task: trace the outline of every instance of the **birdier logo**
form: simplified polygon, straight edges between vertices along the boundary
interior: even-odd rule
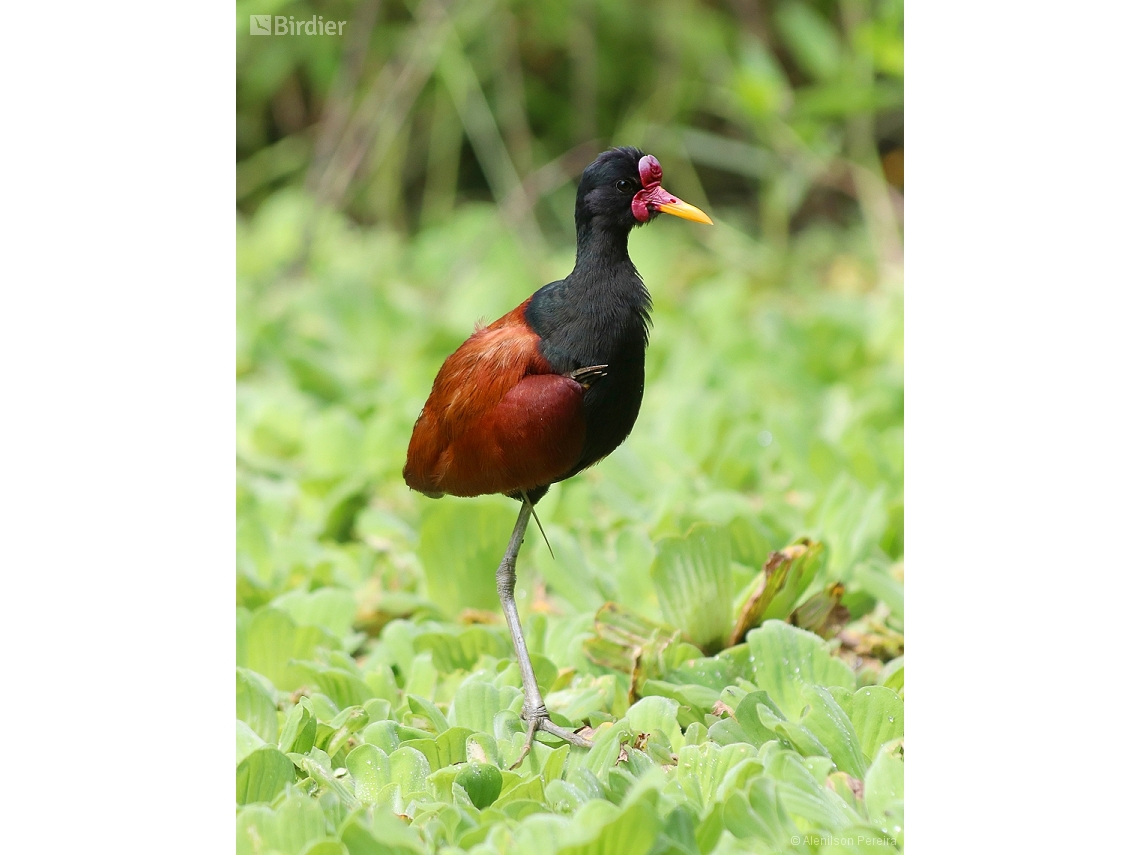
[[[250,35],[262,36],[279,35],[313,35],[342,36],[346,20],[334,21],[325,19],[319,15],[314,15],[308,20],[298,20],[292,16],[250,15]]]

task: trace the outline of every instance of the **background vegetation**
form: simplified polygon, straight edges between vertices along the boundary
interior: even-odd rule
[[[903,619],[901,186],[902,182],[902,4],[897,2],[544,2],[272,3],[238,3],[238,851],[263,853],[514,852],[880,852],[902,847]],[[554,489],[539,507],[555,558],[533,530],[520,559],[520,608],[552,712],[597,729],[591,751],[542,744],[512,773],[522,738],[518,674],[498,612],[493,576],[517,509],[507,498],[429,500],[405,488],[400,473],[411,427],[442,359],[468,335],[476,318],[494,319],[573,266],[572,211],[577,171],[609,144],[637,144],[662,160],[668,188],[711,213],[715,228],[661,220],[633,234],[630,251],[655,298],[645,403],[631,440],[599,466]],[[344,37],[248,36],[250,13],[349,20]]]

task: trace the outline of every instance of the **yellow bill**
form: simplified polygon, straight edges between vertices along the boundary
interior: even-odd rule
[[[711,225],[714,223],[707,214],[697,207],[680,200],[663,204],[656,205],[659,211],[692,221]]]

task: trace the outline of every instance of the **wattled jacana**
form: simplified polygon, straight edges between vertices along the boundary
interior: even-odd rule
[[[642,400],[651,298],[626,250],[629,232],[662,212],[711,225],[708,215],[665,191],[661,184],[662,171],[657,159],[629,146],[604,151],[582,174],[576,204],[577,253],[575,267],[565,279],[548,284],[498,321],[477,329],[443,364],[413,431],[403,476],[410,487],[433,498],[503,493],[522,502],[521,509],[496,576],[498,590],[519,663],[524,693],[523,717],[529,724],[522,757],[529,751],[537,728],[577,745],[590,746],[587,739],[550,721],[529,659],[514,597],[516,560],[533,508],[553,483],[567,479],[611,453],[631,432]]]

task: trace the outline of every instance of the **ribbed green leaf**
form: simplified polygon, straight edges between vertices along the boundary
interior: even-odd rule
[[[565,845],[557,850],[558,855],[611,855],[616,852],[625,855],[646,855],[654,844],[661,822],[654,807],[644,797],[633,802],[624,810],[602,825],[593,840]],[[576,817],[578,826],[590,832],[598,828],[599,823],[589,816],[589,804]]]
[[[243,721],[237,719],[236,724],[236,762],[240,764],[250,753],[265,744],[265,741],[257,734]]]
[[[766,759],[765,770],[776,782],[780,800],[790,815],[808,823],[812,826],[834,832],[859,822],[861,818],[839,795],[818,780],[800,756],[788,750],[770,752]]]
[[[315,626],[322,627],[335,637],[343,638],[351,632],[356,610],[355,598],[351,592],[343,588],[325,587],[312,591],[297,589],[288,592],[274,599],[269,605],[288,614],[297,626]]]
[[[266,745],[253,750],[237,766],[237,803],[242,804],[271,801],[296,776],[293,762],[274,746]]]
[[[765,778],[756,778],[747,791],[734,791],[724,800],[723,819],[724,827],[734,836],[742,840],[760,842],[777,850],[781,849],[797,835],[799,830],[782,805],[775,783]]]
[[[854,689],[855,675],[846,664],[830,655],[826,643],[816,635],[791,626],[781,621],[770,620],[748,634],[747,641],[753,660],[755,684],[761,689],[765,690],[789,719],[799,719],[804,706],[800,691],[805,685],[832,686]]]
[[[520,691],[512,687],[497,687],[489,683],[477,680],[467,680],[457,689],[449,714],[448,719],[451,725],[470,729],[475,732],[494,733],[494,717],[503,710],[521,711],[522,695]]]
[[[456,779],[456,783],[466,791],[475,807],[480,810],[492,804],[499,796],[502,788],[503,778],[499,769],[493,765],[482,763],[469,763],[464,765]]]
[[[678,701],[663,697],[652,696],[643,698],[632,705],[625,715],[631,729],[636,732],[650,734],[661,733],[675,751],[683,745],[683,735],[677,720],[679,705]]]
[[[431,701],[413,694],[408,694],[406,698],[410,709],[413,714],[429,723],[430,728],[433,728],[438,735],[448,729],[448,721],[436,706]]]
[[[389,760],[392,782],[398,784],[405,799],[410,798],[417,794],[426,794],[430,792],[427,782],[427,778],[431,771],[428,762],[420,752],[408,747],[403,747],[390,754]]]
[[[684,632],[694,644],[707,648],[721,648],[733,626],[732,601],[731,540],[726,530],[717,526],[702,524],[693,527],[685,538],[666,538],[657,544],[657,554],[651,569],[651,575],[665,621]]]
[[[290,855],[300,855],[319,838],[325,837],[330,830],[323,812],[315,800],[299,795],[292,795],[284,800],[273,813],[271,819],[257,823],[258,840],[254,841],[254,851],[261,849],[274,849]],[[255,816],[262,818],[265,814],[250,814],[251,818]],[[239,814],[239,832],[242,824]]]
[[[903,702],[893,690],[880,686],[869,686],[858,690],[853,696],[851,720],[857,733],[862,752],[868,762],[877,755],[882,745],[903,737],[904,711]]]
[[[330,838],[326,838],[311,842],[301,851],[300,855],[351,855],[343,843],[338,840]]]
[[[361,744],[348,754],[346,765],[354,783],[356,797],[363,803],[376,804],[381,802],[381,790],[393,781],[389,756],[382,750],[371,744]]]
[[[864,798],[869,819],[895,836],[900,831],[903,819],[902,810],[902,802],[904,789],[904,763],[889,743],[879,750],[866,775],[864,793]]]
[[[434,504],[425,510],[420,535],[419,557],[423,565],[429,598],[448,616],[455,616],[465,609],[499,610],[500,606],[495,583],[495,572],[506,548],[516,510],[503,499],[486,498],[459,502],[448,501]]]
[[[343,668],[329,667],[317,663],[297,660],[291,663],[289,671],[292,680],[314,687],[333,701],[340,709],[362,705],[375,695],[369,685],[356,674]]]
[[[313,799],[299,795],[294,795],[287,798],[274,810],[262,805],[252,805],[242,809],[237,816],[237,855],[257,855],[264,852],[278,852],[284,855],[331,855],[343,851],[342,845],[331,837],[331,827],[319,805]]]
[[[290,710],[282,727],[280,736],[278,740],[278,746],[284,753],[307,753],[314,745],[317,732],[317,720],[311,709],[308,699],[302,697],[297,704]]]
[[[732,770],[740,764],[758,755],[754,746],[742,743],[722,747],[708,743],[698,746],[683,746],[677,753],[677,766],[675,778],[679,786],[694,806],[704,814],[711,806],[724,782]]]
[[[422,633],[414,639],[414,648],[417,653],[427,651],[432,654],[433,663],[439,672],[445,674],[461,669],[470,670],[484,654],[497,658],[507,658],[511,652],[510,642],[503,635],[489,628],[476,626],[458,634],[438,633]]]
[[[277,708],[273,692],[263,684],[262,680],[248,669],[237,668],[237,692],[236,696],[237,718],[245,723],[265,742],[277,741]]]
[[[812,732],[824,746],[837,768],[861,779],[866,771],[866,764],[856,731],[856,727],[848,716],[827,690],[816,686],[805,686],[802,691],[802,697],[807,706],[807,711],[800,723]]]
[[[339,641],[324,629],[314,626],[298,627],[285,612],[272,608],[262,608],[253,614],[245,633],[245,660],[237,663],[269,678],[278,690],[291,691],[300,687],[304,676],[290,670],[291,660],[312,659],[319,648],[339,649]]]

